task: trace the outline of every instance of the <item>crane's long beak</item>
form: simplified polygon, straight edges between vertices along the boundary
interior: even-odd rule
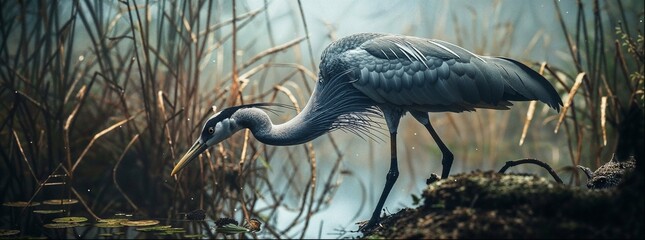
[[[183,156],[175,166],[171,172],[171,176],[173,176],[179,172],[182,169],[190,162],[195,159],[198,155],[205,151],[208,147],[207,145],[198,140],[192,145],[192,146]]]

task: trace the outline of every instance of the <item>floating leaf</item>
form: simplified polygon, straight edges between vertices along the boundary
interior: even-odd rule
[[[28,203],[30,202],[22,201],[17,201],[15,202],[6,202],[2,204],[3,206],[12,207],[18,207],[20,208],[37,206],[41,204],[38,202],[31,202],[31,204]]]
[[[113,215],[117,216],[132,217],[132,214],[120,213],[117,213]]]
[[[185,235],[182,237],[187,238],[201,238],[206,237],[206,235],[200,234],[188,234],[190,235]]]
[[[56,229],[65,228],[69,228],[83,226],[83,225],[76,223],[51,223],[43,225],[45,228]]]
[[[95,227],[102,228],[119,228],[124,226],[120,225],[118,222],[102,222],[94,224]]]
[[[154,226],[150,227],[136,228],[137,231],[149,232],[152,231],[166,231],[164,230],[168,229],[172,227],[169,225],[165,225],[161,226]]]
[[[53,199],[49,200],[43,201],[43,204],[52,205],[69,205],[78,203],[78,200],[76,199]]]
[[[106,223],[119,224],[121,222],[125,222],[129,221],[129,219],[117,218],[107,218],[105,219],[101,219],[97,221],[100,223]]]
[[[154,225],[159,224],[159,221],[157,220],[134,220],[136,221],[132,221],[120,222],[121,225],[134,227],[145,226],[150,226]]]
[[[56,218],[52,220],[53,222],[58,223],[79,223],[88,221],[88,219],[84,217],[62,217],[60,218]]]
[[[6,229],[0,229],[0,236],[9,236],[16,235],[20,233],[20,230]]]
[[[217,227],[216,230],[216,232],[226,234],[234,234],[250,232],[250,230],[241,226],[236,225],[232,224],[228,224],[221,227]]]
[[[50,210],[38,209],[40,210],[35,210],[32,212],[39,214],[52,214],[63,213],[66,211],[61,209],[54,210]]]
[[[168,228],[164,230],[165,232],[170,233],[185,233],[186,231],[185,229],[181,228]]]

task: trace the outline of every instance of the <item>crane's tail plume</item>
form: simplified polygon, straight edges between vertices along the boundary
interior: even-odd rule
[[[523,64],[512,59],[500,57],[487,57],[486,61],[495,65],[501,78],[505,80],[503,100],[518,101],[539,100],[545,103],[552,108],[558,111],[563,104],[559,95],[551,84],[541,75]]]

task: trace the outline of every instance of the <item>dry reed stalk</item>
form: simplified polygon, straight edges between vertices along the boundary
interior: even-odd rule
[[[15,130],[12,130],[12,131],[15,141],[17,144],[19,151],[21,154],[22,158],[27,166],[30,173],[36,182],[38,182],[38,178],[37,178],[35,173],[30,164],[22,146],[20,142],[20,140]]]
[[[527,112],[526,117],[521,136],[519,143],[519,146],[522,146],[524,142],[530,123],[533,118],[537,102],[537,101],[534,100],[530,102]]]
[[[603,142],[603,146],[607,146],[607,142],[606,125],[606,116],[607,100],[607,96],[603,96],[601,99],[601,125]]]
[[[528,110],[526,115],[526,119],[523,128],[521,136],[519,143],[519,146],[522,146],[523,144],[528,131],[529,126],[534,115],[537,101],[534,100],[530,102]],[[538,73],[543,76],[546,66],[546,62],[543,62]]]
[[[96,140],[97,140],[106,134],[119,127],[130,121],[136,117],[141,113],[144,111],[140,111],[134,115],[130,117],[120,121],[114,124],[94,135],[88,144],[82,152],[74,163],[73,167],[71,169],[70,173],[73,173],[76,169],[77,167],[84,158],[90,148],[92,147]]]
[[[241,69],[245,69],[262,58],[295,46],[307,38],[303,37],[300,37],[300,38],[295,39],[281,45],[276,46],[265,50],[257,54],[248,60],[243,64],[242,63]]]
[[[569,93],[568,98],[563,107],[559,118],[555,128],[554,133],[558,133],[559,128],[561,124],[564,120],[564,118],[573,101],[573,99],[578,90],[582,83],[582,81],[585,76],[585,72],[580,72],[577,76],[574,84]]]
[[[166,115],[166,112],[164,104],[165,103],[164,99],[168,99],[165,96],[164,92],[160,90],[157,95],[158,97],[157,103],[161,114],[162,119],[164,123],[163,126],[167,141],[170,148],[171,156],[172,159],[176,159],[175,150],[174,148],[175,144],[171,136],[170,130],[168,124],[168,120],[169,120]]]
[[[123,195],[126,200],[133,208],[135,212],[139,211],[139,208],[123,190],[117,180],[116,175],[119,167],[127,152],[132,146],[139,138],[140,134],[134,134],[136,135],[132,138],[124,149],[120,157],[119,157],[112,170],[112,179],[115,186],[119,192]]]

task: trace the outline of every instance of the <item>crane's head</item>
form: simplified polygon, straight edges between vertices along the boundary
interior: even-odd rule
[[[232,107],[216,113],[207,120],[203,127],[199,137],[186,153],[181,158],[172,171],[171,175],[175,175],[189,163],[196,158],[200,154],[210,147],[228,138],[236,132],[242,129],[233,117],[233,113],[245,106],[239,106],[237,107]]]
[[[240,117],[240,115],[245,115],[240,110],[256,108],[261,108],[269,110],[265,107],[272,106],[289,107],[285,105],[272,103],[257,103],[253,104],[242,105],[228,108],[216,113],[207,120],[202,129],[199,137],[185,154],[181,158],[177,163],[173,169],[171,175],[175,175],[186,166],[200,154],[210,147],[219,143],[228,138],[235,133],[243,128],[247,128],[249,124],[244,124],[244,117]]]

